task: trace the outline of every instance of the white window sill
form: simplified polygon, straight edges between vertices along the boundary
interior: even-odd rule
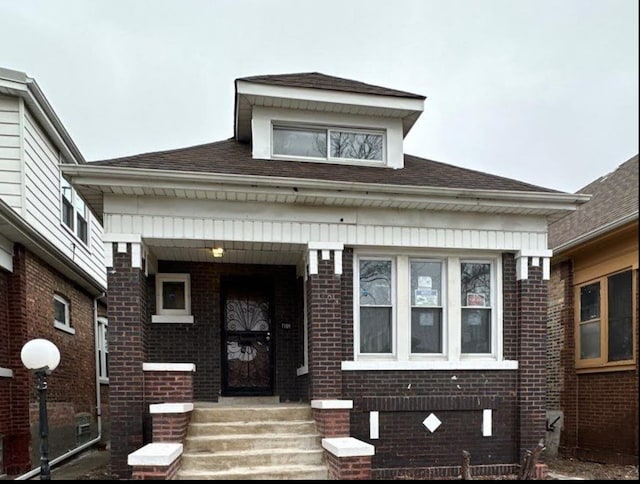
[[[109,379],[107,378],[99,378],[99,383],[101,384],[108,385],[109,383]]]
[[[11,378],[13,378],[13,371],[9,369],[1,367],[0,368],[0,377]]]
[[[368,370],[373,371],[396,370],[518,370],[518,361],[510,360],[497,361],[495,360],[467,359],[456,361],[376,361],[371,360],[367,361],[343,361],[340,368],[344,371],[355,371]]]
[[[191,315],[152,315],[152,323],[173,323],[194,324],[194,317]]]
[[[57,329],[73,335],[76,333],[75,329],[71,327],[61,323],[57,321],[54,321],[54,327]]]
[[[301,367],[300,367],[296,369],[297,376],[300,376],[305,375],[309,373],[308,366],[306,365]]]

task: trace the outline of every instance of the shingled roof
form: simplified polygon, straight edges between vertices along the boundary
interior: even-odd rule
[[[404,155],[405,167],[397,170],[374,167],[305,162],[256,159],[252,158],[250,145],[232,139],[167,151],[154,152],[119,158],[91,162],[92,165],[159,170],[282,177],[381,184],[466,189],[560,193],[556,191],[515,180],[409,155]]]
[[[625,219],[638,213],[639,193],[638,189],[639,175],[638,154],[622,164],[614,171],[597,179],[575,193],[592,194],[591,200],[580,206],[576,211],[549,225],[549,246],[554,249],[606,226]]]
[[[411,98],[425,100],[425,96],[368,84],[361,82],[343,78],[327,75],[317,72],[309,72],[305,73],[296,73],[276,75],[266,75],[246,77],[237,79],[236,81],[241,81],[289,87],[295,87],[328,90],[349,92],[353,93],[378,95]]]

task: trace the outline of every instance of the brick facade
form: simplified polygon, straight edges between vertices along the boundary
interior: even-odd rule
[[[546,282],[542,281],[542,268],[529,266],[529,279],[516,281],[514,255],[503,255],[503,330],[505,359],[519,360],[520,370],[444,371],[341,371],[341,361],[353,359],[353,250],[346,248],[343,253],[343,275],[335,275],[333,258],[318,261],[318,273],[307,276],[307,291],[309,334],[309,375],[297,378],[294,370],[302,363],[302,284],[291,267],[175,262],[159,262],[159,272],[190,273],[194,324],[149,324],[155,303],[155,277],[134,276],[126,286],[124,279],[110,285],[110,327],[112,338],[119,336],[113,320],[121,310],[111,300],[123,296],[140,298],[138,292],[143,285],[148,312],[134,312],[133,324],[144,328],[144,341],[136,340],[147,352],[147,362],[195,363],[194,400],[216,401],[221,391],[221,281],[228,275],[270,276],[274,286],[275,332],[274,348],[276,353],[274,393],[283,399],[349,399],[355,403],[348,420],[335,427],[320,429],[326,434],[349,435],[375,446],[372,466],[374,478],[413,472],[442,477],[459,469],[461,450],[470,451],[476,467],[484,472],[502,472],[506,467],[518,465],[525,450],[535,447],[545,430],[545,408]],[[380,439],[369,439],[369,414],[372,410],[379,412]],[[435,433],[429,432],[421,422],[433,411],[444,423]],[[482,437],[482,419],[484,409],[492,409],[492,436]],[[119,364],[131,367],[131,354],[144,356],[141,350],[128,344],[129,352],[117,353],[124,361]],[[112,427],[117,421],[115,400],[112,396]],[[113,447],[117,458],[124,459],[123,447]],[[114,266],[121,259],[129,265],[128,254],[114,258]],[[131,379],[122,382],[123,390],[131,390]],[[294,322],[286,332],[280,322]],[[443,468],[442,476],[426,469]],[[136,446],[128,446],[127,453],[135,450]],[[142,419],[143,410],[135,410]],[[137,398],[133,407],[139,409]],[[321,428],[324,420],[318,417]]]
[[[332,259],[336,254],[332,252],[331,259],[318,261],[318,274],[308,275],[307,288],[309,344],[310,399],[338,399],[342,392],[342,381],[341,360],[338,353],[342,347],[341,328],[342,301],[341,280],[344,276],[336,275],[334,271],[334,264]]]
[[[48,378],[47,404],[48,414],[50,460],[97,436],[96,380],[94,314],[93,310],[94,298],[23,247],[16,243],[14,249],[13,272],[0,274],[0,365],[13,371],[13,378],[0,378],[0,432],[3,438],[5,472],[11,475],[20,474],[39,465],[39,427],[38,396],[34,377],[23,366],[19,356],[22,346],[32,338],[44,338],[53,342],[60,350],[61,358],[59,366]],[[75,335],[54,328],[53,294],[63,295],[70,302],[70,321]],[[88,423],[87,434],[78,435],[78,423]],[[102,407],[108,406],[108,399]]]
[[[113,267],[108,269],[108,307],[110,364],[109,363],[111,448],[110,471],[121,478],[129,478],[131,474],[127,461],[127,455],[143,445],[144,389],[143,363],[147,361],[148,349],[148,340],[146,333],[148,329],[147,316],[147,290],[144,272],[140,269],[131,267],[131,245],[127,243],[127,253],[118,253],[114,248]]]
[[[273,286],[274,321],[272,321],[272,348],[275,353],[274,368],[274,395],[279,395],[282,401],[297,401],[307,398],[306,387],[301,385],[296,376],[296,370],[303,362],[302,336],[303,332],[302,293],[302,279],[296,277],[295,267],[177,262],[160,261],[158,272],[189,273],[191,281],[191,307],[195,324],[152,324],[149,331],[149,362],[195,363],[196,367],[194,386],[194,396],[196,400],[217,401],[222,392],[221,341],[222,322],[221,293],[221,281],[230,276],[269,277]],[[150,315],[155,311],[155,277],[149,275],[147,284]]]
[[[548,322],[551,345],[548,354],[549,384],[547,398],[548,408],[562,410],[564,414],[564,424],[560,439],[559,453],[567,456],[610,463],[637,464],[638,454],[638,365],[633,370],[593,373],[577,373],[575,365],[575,338],[573,269],[572,260],[553,265],[549,297]],[[634,270],[636,284],[636,322],[638,317],[638,271]],[[636,323],[635,354],[637,359],[640,334]]]

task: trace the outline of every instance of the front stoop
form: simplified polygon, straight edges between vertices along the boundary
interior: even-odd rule
[[[272,400],[234,398],[215,404],[195,404],[184,447],[180,469],[175,478],[181,480],[328,480],[328,468],[325,462],[320,433],[317,432],[310,405],[297,403],[278,403]]]

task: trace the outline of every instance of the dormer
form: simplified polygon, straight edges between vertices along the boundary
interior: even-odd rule
[[[235,79],[235,137],[238,141],[251,142],[253,159],[300,161],[396,168],[404,168],[403,141],[424,108],[424,96],[317,73],[257,76]]]

